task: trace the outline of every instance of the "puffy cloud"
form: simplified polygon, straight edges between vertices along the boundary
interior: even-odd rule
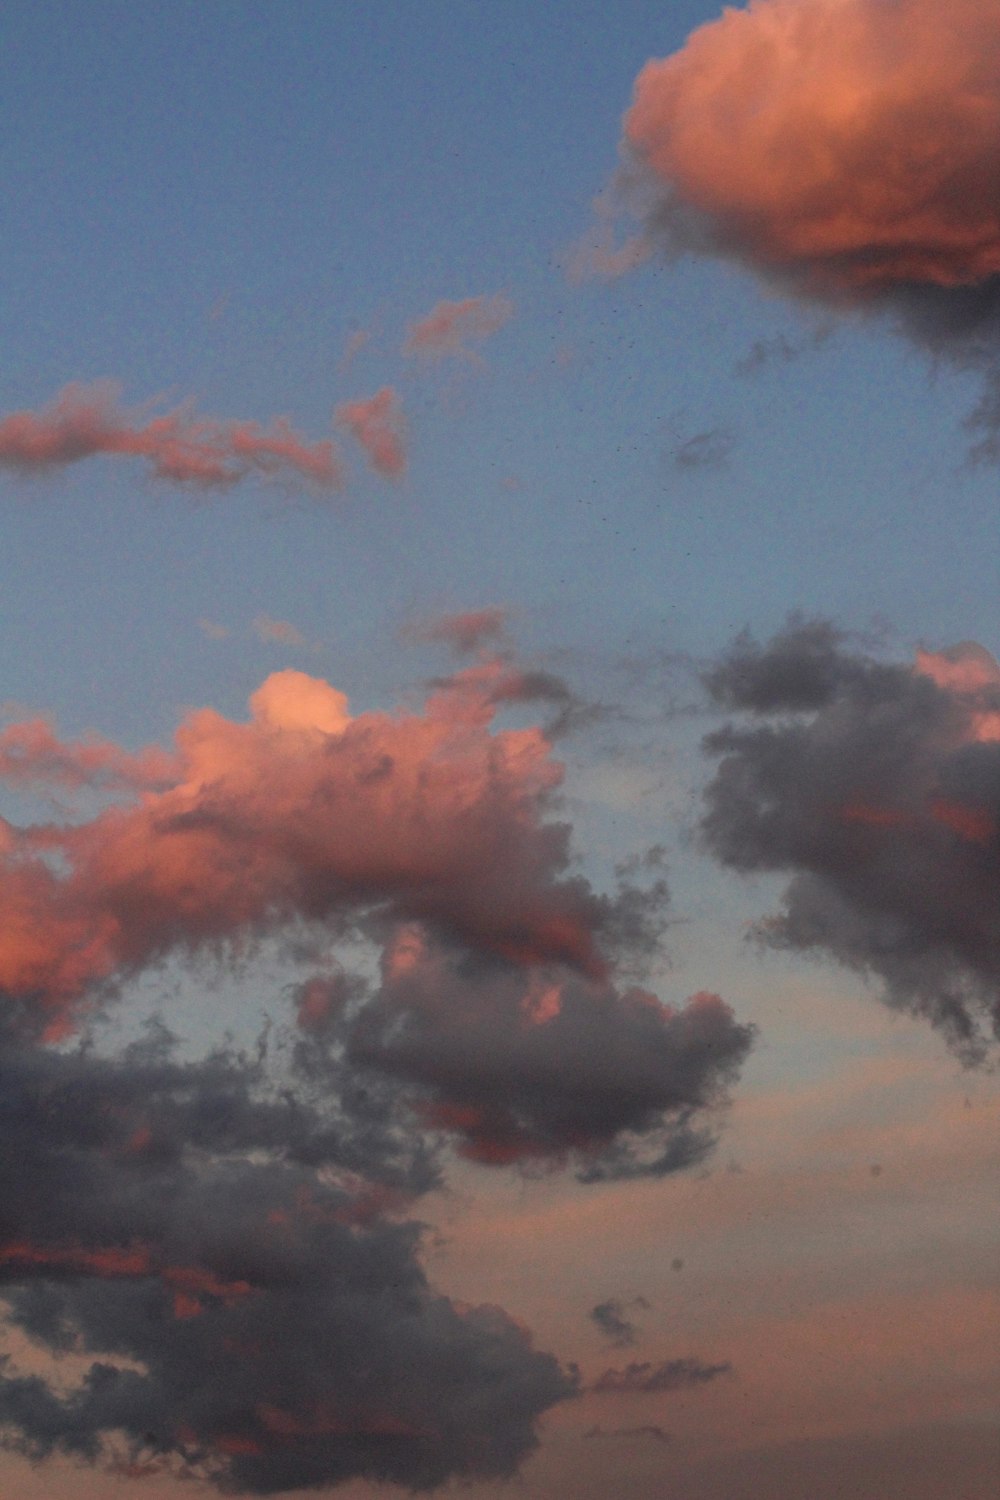
[[[1000,54],[1000,14],[993,0],[956,0],[947,8],[928,0],[755,0],[696,30],[679,52],[643,67],[624,123],[625,179],[649,237],[667,247],[730,256],[802,297],[840,307],[885,309],[918,339],[961,361],[996,370],[1000,340]],[[985,403],[979,414],[990,441],[997,430]]]
[[[469,346],[482,343],[502,328],[513,317],[514,307],[510,299],[500,293],[490,296],[476,296],[456,301],[442,300],[423,318],[410,325],[403,347],[403,352],[436,359],[445,356],[467,356],[471,353]]]
[[[399,479],[406,470],[406,457],[403,443],[404,423],[398,395],[391,387],[383,387],[370,397],[351,401],[338,406],[335,412],[335,420],[350,431],[364,449],[373,468],[385,478]]]
[[[929,1019],[967,1059],[980,1057],[991,1038],[1000,1035],[1000,921],[997,904],[1000,835],[1000,668],[986,650],[969,642],[941,653],[921,652],[914,667],[881,662],[854,648],[828,623],[794,620],[765,647],[743,636],[706,679],[718,704],[749,716],[706,737],[705,748],[721,760],[707,791],[701,830],[708,849],[733,869],[792,872],[779,914],[757,925],[757,936],[775,947],[820,952],[883,982],[889,1003]]]
[[[41,412],[19,411],[0,419],[0,465],[24,473],[44,472],[98,455],[138,456],[147,460],[157,478],[201,488],[228,487],[251,475],[281,480],[295,478],[325,488],[338,487],[342,479],[335,446],[330,440],[309,443],[283,418],[275,418],[267,429],[252,421],[222,421],[197,417],[189,405],[157,417],[128,412],[120,406],[120,386],[105,380],[88,385],[70,384]]]
[[[452,1135],[462,1155],[486,1165],[574,1160],[581,1181],[667,1175],[703,1161],[715,1141],[704,1123],[706,1111],[720,1102],[750,1048],[752,1031],[738,1024],[720,997],[701,992],[675,1010],[638,986],[626,989],[548,959],[534,942],[514,955],[520,963],[476,960],[429,944],[417,929],[402,928],[385,951],[381,986],[347,1028],[346,1055],[355,1063],[396,1078],[416,1091],[415,1107],[426,1123]]]
[[[574,1393],[576,1381],[496,1307],[458,1307],[429,1286],[418,1259],[420,1227],[402,1217],[409,1201],[437,1181],[433,1157],[378,1081],[327,1072],[321,1097],[310,1099],[305,1078],[277,1068],[263,1050],[253,1061],[227,1051],[179,1064],[166,1033],[156,1032],[115,1059],[0,1040],[0,1110],[6,1147],[0,1162],[0,1284],[12,1324],[55,1355],[71,1352],[87,1366],[78,1384],[0,1369],[0,1421],[5,1443],[39,1460],[56,1451],[136,1476],[164,1470],[211,1481],[226,1492],[262,1494],[336,1484],[357,1477],[426,1489],[450,1479],[510,1475],[535,1444],[535,1423],[548,1407]]]
[[[255,937],[312,927],[326,940],[355,923],[384,946],[381,984],[359,1008],[323,983],[299,999],[302,1029],[361,1067],[405,1081],[412,1106],[427,1124],[452,1136],[466,1155],[488,1162],[574,1159],[583,1178],[672,1172],[702,1159],[712,1144],[702,1116],[723,1097],[752,1040],[717,996],[699,995],[675,1011],[641,988],[621,988],[615,970],[647,963],[658,952],[668,894],[661,875],[645,886],[623,881],[615,895],[599,895],[583,877],[568,875],[572,829],[546,816],[563,771],[540,729],[494,730],[495,704],[534,696],[509,685],[510,664],[482,662],[432,692],[422,713],[350,715],[345,697],[324,681],[290,669],[271,675],[252,697],[250,723],[235,723],[207,709],[189,714],[178,731],[169,784],[142,788],[89,818],[40,826],[0,825],[0,997],[22,1033],[58,1038],[107,990],[168,956],[249,944]],[[34,773],[64,778],[71,750],[46,742]]]
[[[706,1364],[696,1358],[687,1357],[670,1360],[654,1366],[651,1362],[631,1362],[624,1369],[608,1368],[587,1389],[594,1394],[625,1395],[662,1393],[691,1388],[707,1383],[732,1370],[730,1363]]]

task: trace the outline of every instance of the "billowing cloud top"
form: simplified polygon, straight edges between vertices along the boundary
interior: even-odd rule
[[[756,269],[788,279],[807,293],[834,298],[864,298],[909,285],[948,289],[977,287],[1000,276],[1000,12],[993,0],[820,0],[756,0],[697,30],[676,55],[647,63],[636,82],[634,102],[625,119],[625,142],[646,172],[654,200],[652,218],[675,235],[743,259]]]
[[[701,994],[676,1011],[643,990],[618,988],[614,976],[618,959],[654,951],[666,901],[664,883],[599,896],[582,877],[568,875],[572,830],[546,816],[563,771],[540,729],[493,730],[493,715],[512,692],[509,663],[483,661],[440,684],[420,713],[350,715],[345,697],[324,681],[290,669],[270,676],[251,699],[252,720],[241,725],[206,709],[187,715],[171,756],[127,757],[96,741],[89,756],[30,725],[7,730],[8,764],[20,782],[90,783],[123,791],[120,799],[91,818],[23,827],[0,822],[0,994],[24,1034],[54,1037],[70,1030],[81,1011],[131,976],[167,957],[311,926],[330,936],[360,920],[383,946],[382,983],[359,1013],[341,1017],[329,1040],[359,1065],[406,1081],[424,1122],[452,1134],[469,1156],[495,1162],[576,1154],[588,1176],[670,1171],[702,1156],[710,1143],[695,1115],[716,1099],[747,1051],[751,1038],[718,997]]]
[[[708,736],[705,747],[721,761],[707,790],[702,832],[709,850],[736,870],[792,871],[781,913],[759,925],[758,936],[779,947],[820,951],[883,981],[890,1002],[930,1019],[970,1061],[1000,1035],[1000,667],[985,649],[969,642],[941,653],[921,652],[914,667],[884,663],[848,646],[846,639],[826,622],[794,622],[764,647],[742,637],[706,680],[720,706],[750,716]]]

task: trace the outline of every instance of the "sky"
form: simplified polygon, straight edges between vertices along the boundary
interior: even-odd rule
[[[711,0],[286,4],[37,0],[5,16],[0,113],[4,198],[0,485],[5,531],[0,749],[0,1489],[30,1500],[308,1493],[369,1500],[428,1490],[480,1500],[799,1499],[988,1500],[999,1472],[996,1046],[1000,1037],[1000,542],[1000,12],[982,0],[763,0],[721,11]]]

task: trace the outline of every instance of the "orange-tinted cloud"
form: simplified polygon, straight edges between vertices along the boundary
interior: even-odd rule
[[[0,937],[0,992],[57,1021],[95,985],[130,974],[173,951],[264,932],[291,920],[316,920],[374,909],[425,922],[476,948],[520,962],[559,961],[591,974],[603,971],[598,937],[607,912],[584,881],[564,879],[570,829],[544,820],[548,795],[563,777],[545,736],[536,728],[492,732],[494,678],[482,667],[438,688],[422,713],[349,715],[345,697],[324,681],[290,669],[270,676],[252,697],[250,723],[235,723],[206,708],[188,715],[179,728],[174,756],[132,759],[101,743],[91,752],[91,774],[139,789],[91,819],[22,828],[0,821],[0,896],[6,917]],[[83,775],[83,752],[29,725],[7,730],[7,765],[15,780],[64,786]],[[170,769],[167,786],[141,785]]]
[[[433,358],[467,355],[471,352],[469,346],[481,343],[501,329],[513,317],[514,307],[510,299],[500,294],[489,296],[476,296],[456,301],[442,300],[423,318],[410,325],[403,347],[403,352]]]
[[[385,478],[399,479],[406,470],[406,456],[404,446],[404,422],[398,395],[392,387],[383,387],[371,397],[348,402],[338,406],[335,412],[335,420],[349,431],[364,449],[373,468]]]
[[[137,456],[146,459],[157,478],[201,488],[226,488],[252,475],[279,480],[298,479],[323,488],[336,488],[341,482],[340,462],[332,441],[307,442],[284,418],[275,418],[267,429],[252,421],[224,421],[197,417],[189,405],[155,418],[121,408],[119,386],[105,380],[88,385],[70,384],[41,412],[19,411],[0,419],[0,465],[25,473],[43,472],[99,455]]]
[[[1000,15],[993,0],[891,0],[758,0],[694,31],[680,52],[642,68],[624,125],[625,143],[645,174],[653,205],[649,219],[761,270],[790,280],[808,295],[865,300],[907,285],[949,289],[979,287],[1000,275],[1000,200],[995,189],[1000,162]]]

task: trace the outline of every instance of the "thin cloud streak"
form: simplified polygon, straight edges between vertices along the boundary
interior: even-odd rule
[[[158,479],[202,489],[228,488],[251,476],[284,481],[295,479],[325,489],[339,488],[342,479],[338,455],[331,440],[308,443],[283,417],[275,418],[266,429],[253,421],[227,421],[197,417],[190,403],[161,416],[144,419],[144,414],[130,413],[120,405],[120,387],[110,380],[68,385],[41,412],[19,411],[0,419],[0,466],[25,474],[44,473],[100,455],[144,458]]]

